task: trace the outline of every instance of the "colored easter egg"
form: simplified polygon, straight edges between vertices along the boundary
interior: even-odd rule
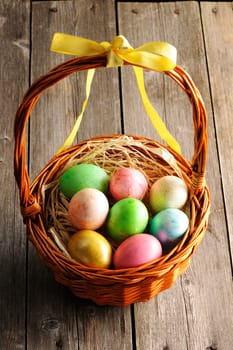
[[[69,199],[77,192],[85,188],[95,188],[105,193],[108,191],[110,177],[105,171],[105,170],[93,164],[78,164],[66,170],[61,176],[59,182],[60,189],[63,194]]]
[[[189,224],[189,219],[187,215],[182,211],[178,209],[170,208],[172,209],[166,209],[161,211],[152,218],[149,225],[149,232],[159,239],[162,244],[166,244],[181,237],[185,233],[188,228]]]
[[[71,199],[68,209],[68,214],[71,225],[77,229],[84,229],[95,230],[102,226],[106,219],[108,214],[109,209],[109,205],[108,200],[104,193],[96,189],[92,188],[86,188],[77,192]]]
[[[104,236],[97,232],[90,230],[81,230],[76,233],[72,235],[68,243],[68,251],[72,258],[79,262],[89,267],[100,268],[109,268],[112,262],[112,248],[109,242]]]
[[[122,241],[128,237],[128,236],[143,232],[147,226],[149,217],[148,211],[144,203],[137,199],[133,198],[125,198],[115,203],[110,210],[107,220],[107,228],[109,236],[114,240],[118,242]]]
[[[111,195],[117,200],[120,200],[124,198],[136,198],[140,200],[143,198],[146,193],[148,188],[148,184],[144,174],[140,171],[136,169],[128,167],[124,167],[122,168],[118,168],[113,174],[111,178],[109,187]]]
[[[170,208],[174,208],[181,209],[187,201],[188,197],[188,189],[186,183],[180,178],[176,176],[168,176],[170,175],[159,178],[153,185],[152,184],[149,195],[149,200],[150,206],[153,212],[158,212],[165,209]]]
[[[119,245],[114,254],[113,261],[115,269],[120,269],[134,267],[139,266],[143,264],[148,263],[162,256],[162,248],[161,244],[158,239],[151,235],[146,233],[137,234],[130,237],[125,240]]]

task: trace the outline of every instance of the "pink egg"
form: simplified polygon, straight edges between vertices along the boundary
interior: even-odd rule
[[[118,200],[125,198],[135,198],[141,200],[147,192],[148,186],[147,180],[142,172],[136,169],[132,168],[128,168],[120,168],[115,171],[110,180],[110,192],[113,197]]]
[[[120,269],[134,267],[150,262],[162,256],[162,248],[161,244],[158,239],[151,235],[146,233],[138,234],[132,236],[128,238],[119,245],[115,252],[113,260],[114,266],[116,269]]]
[[[69,219],[72,226],[78,229],[82,229],[95,230],[102,226],[106,219],[108,214],[109,209],[109,205],[107,197],[100,191],[96,189],[92,188],[86,188],[77,192],[71,199],[68,210]]]

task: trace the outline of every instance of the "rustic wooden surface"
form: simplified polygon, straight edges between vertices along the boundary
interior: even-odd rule
[[[125,349],[143,350],[233,350],[233,298],[232,275],[233,233],[233,160],[233,121],[232,117],[233,103],[232,93],[233,81],[232,67],[233,53],[232,2],[179,1],[175,2],[131,2],[108,0],[41,1],[1,0],[0,5],[0,35],[1,41],[0,68],[0,98],[1,104],[0,127],[0,194],[0,350],[26,349],[111,350]],[[100,41],[111,40],[118,33],[125,35],[133,46],[138,46],[148,41],[163,40],[174,44],[178,50],[178,63],[190,73],[204,98],[209,118],[209,149],[207,169],[207,180],[210,188],[212,205],[209,226],[204,240],[194,256],[190,267],[171,289],[160,294],[148,303],[140,303],[126,307],[99,307],[90,302],[77,299],[65,288],[54,281],[51,273],[39,259],[33,246],[26,240],[24,227],[19,211],[18,194],[13,175],[13,125],[16,109],[31,82],[67,57],[49,52],[50,42],[55,31],[74,34]],[[97,72],[85,116],[77,140],[97,135],[118,132],[133,133],[158,139],[144,112],[130,67],[125,68],[119,73],[117,69],[101,70]],[[28,144],[30,177],[34,177],[52,156],[67,135],[81,106],[84,95],[84,84],[85,74],[80,74],[67,79],[44,94],[33,112],[28,131]],[[150,98],[170,129],[179,141],[186,157],[191,158],[193,130],[190,106],[186,97],[167,77],[145,71],[145,80]]]

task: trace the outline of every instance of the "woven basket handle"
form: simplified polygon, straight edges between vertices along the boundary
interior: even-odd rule
[[[32,194],[30,186],[30,180],[26,163],[26,125],[31,113],[41,94],[46,90],[73,73],[83,70],[87,70],[93,68],[106,67],[106,55],[99,55],[95,57],[89,57],[75,58],[64,62],[53,69],[33,83],[27,92],[16,114],[15,121],[15,144],[14,165],[15,177],[19,188],[21,207],[21,211],[24,218],[33,217],[41,211],[41,207]],[[168,72],[164,72],[169,76],[178,83],[178,84],[187,94],[193,107],[194,137],[194,154],[192,160],[192,187],[195,194],[203,190],[206,164],[207,148],[207,116],[203,101],[199,92],[189,75],[180,67],[176,66],[175,70]]]

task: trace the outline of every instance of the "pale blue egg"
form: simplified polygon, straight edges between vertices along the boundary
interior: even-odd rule
[[[189,219],[187,215],[182,211],[178,209],[171,208],[163,210],[153,217],[150,223],[149,228],[149,232],[155,236],[159,239],[161,243],[166,244],[166,243],[177,239],[181,237],[185,233],[188,228],[189,224]]]

